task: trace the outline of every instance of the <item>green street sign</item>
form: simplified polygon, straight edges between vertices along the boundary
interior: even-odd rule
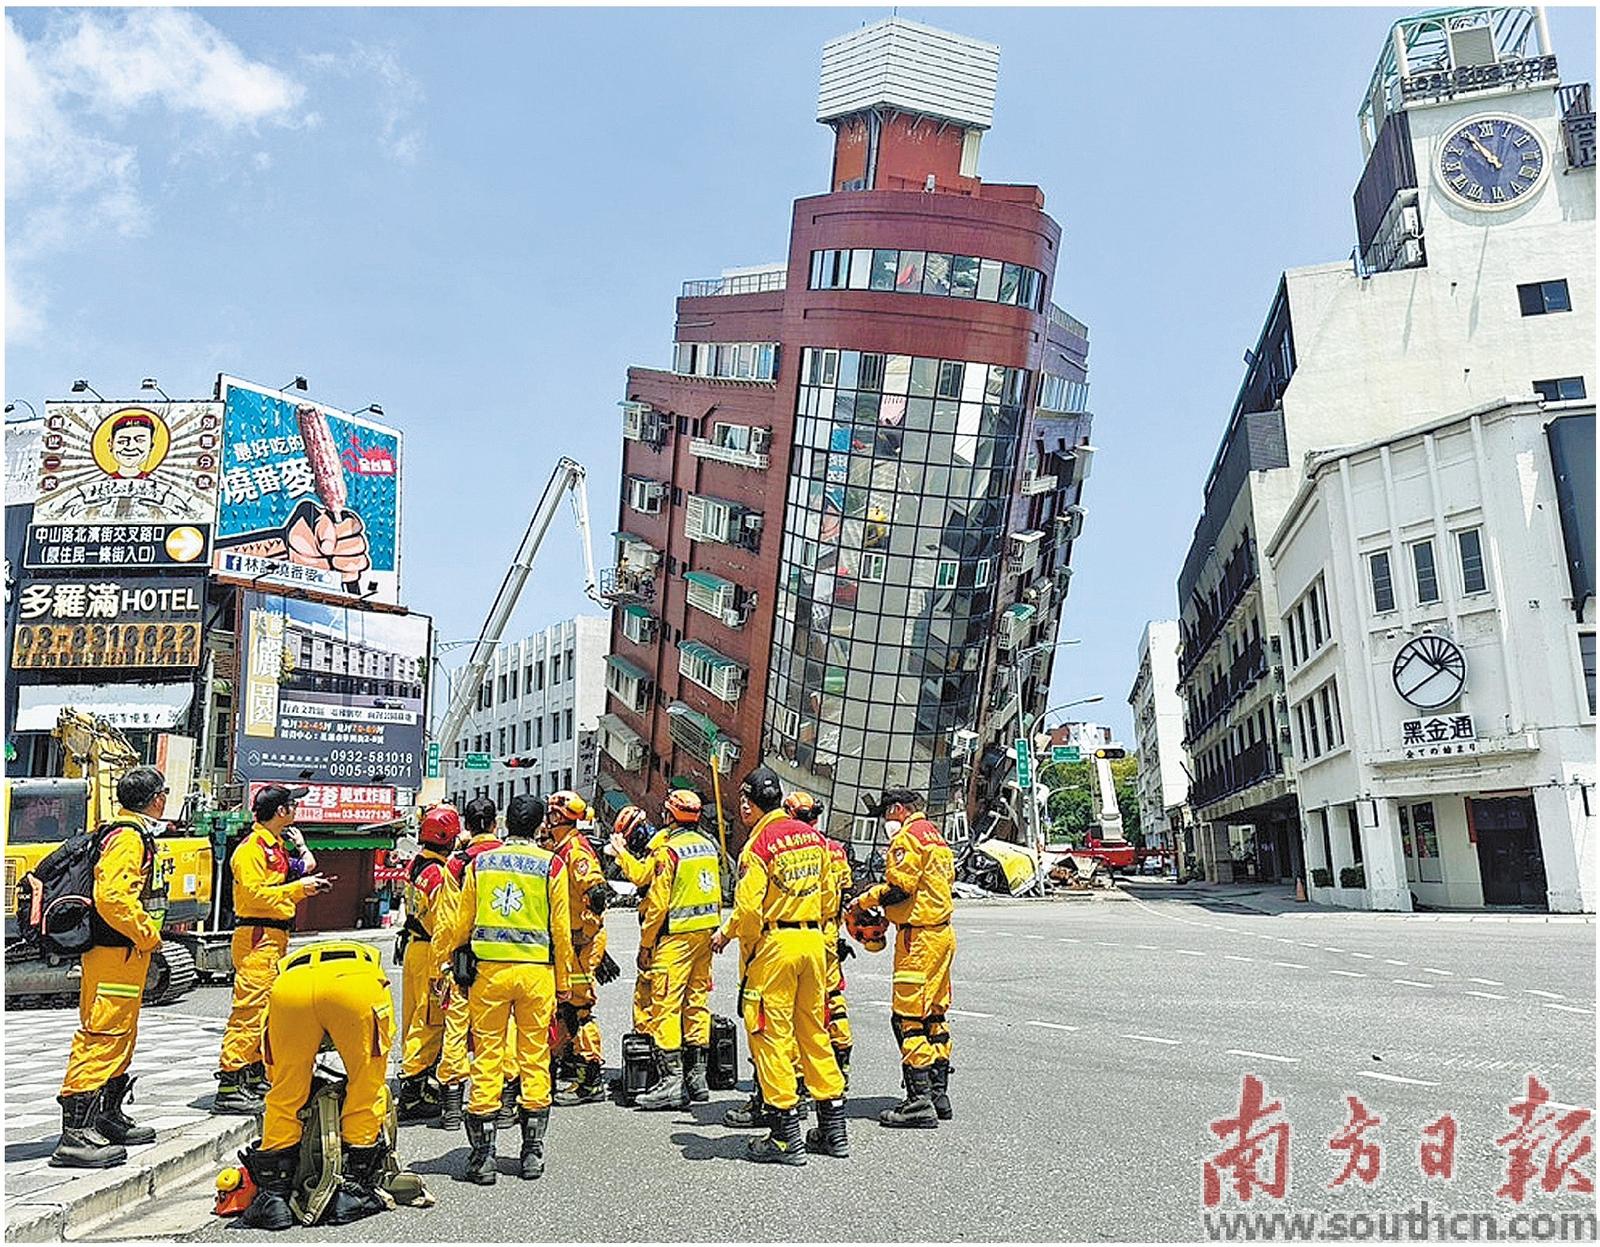
[[[1076,746],[1058,746],[1052,747],[1051,758],[1052,763],[1076,763],[1082,761],[1080,748]]]
[[[466,770],[481,771],[490,770],[492,765],[492,755],[488,753],[476,753],[470,752],[465,755],[464,766]]]
[[[1017,783],[1019,790],[1026,791],[1032,789],[1032,771],[1033,759],[1029,741],[1023,738],[1017,738],[1014,742],[1014,747],[1017,765]]]
[[[432,742],[427,745],[425,778],[436,779],[440,777],[441,747],[440,742]]]

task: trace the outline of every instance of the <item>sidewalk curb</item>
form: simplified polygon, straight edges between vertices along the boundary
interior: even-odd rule
[[[39,1193],[43,1199],[21,1201],[6,1208],[6,1242],[58,1242],[84,1235],[141,1200],[190,1182],[196,1175],[233,1159],[236,1152],[259,1134],[259,1118],[214,1118],[189,1128],[171,1139],[155,1143],[120,1167],[99,1171],[83,1171],[84,1177],[62,1184],[78,1187],[69,1198],[49,1199],[58,1186]]]

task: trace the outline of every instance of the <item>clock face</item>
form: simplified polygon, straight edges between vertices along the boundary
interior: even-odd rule
[[[1424,635],[1407,642],[1396,656],[1392,669],[1392,677],[1395,689],[1408,703],[1420,709],[1432,710],[1441,708],[1455,701],[1461,693],[1465,682],[1465,660],[1461,650],[1450,640],[1442,636]]]
[[[1524,202],[1541,186],[1548,173],[1547,155],[1538,135],[1521,120],[1502,114],[1483,114],[1461,123],[1446,134],[1436,162],[1436,175],[1447,195],[1458,203],[1474,209],[1499,210]]]

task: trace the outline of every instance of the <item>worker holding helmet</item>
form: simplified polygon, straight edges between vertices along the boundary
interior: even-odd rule
[[[430,1086],[432,1071],[441,1058],[445,1017],[445,992],[438,986],[441,973],[440,959],[433,945],[433,933],[440,928],[440,896],[448,876],[448,857],[462,831],[460,816],[451,804],[439,804],[425,811],[417,831],[420,849],[408,867],[405,893],[406,923],[400,935],[402,974],[402,1057],[397,1112],[401,1122],[428,1120],[440,1114],[439,1098]]]
[[[634,885],[641,898],[645,895],[653,879],[657,863],[655,853],[665,842],[670,828],[652,829],[644,810],[630,804],[618,813],[606,852],[615,859],[624,878]],[[650,1035],[654,1016],[655,976],[649,968],[640,968],[637,975],[632,1006],[632,1030]],[[643,912],[641,903],[640,918],[642,924]]]
[[[658,1084],[638,1097],[642,1109],[670,1109],[710,1100],[706,1075],[711,1025],[709,998],[712,982],[712,937],[720,923],[722,889],[717,847],[699,831],[703,801],[689,789],[675,789],[668,793],[662,812],[663,842],[654,852],[655,865],[651,882],[640,907],[641,933],[637,964],[640,972],[654,976],[652,1031],[664,1076]]]
[[[847,849],[842,842],[822,832],[838,896],[838,904],[823,917],[826,998],[825,1011],[828,1034],[847,1089],[852,1048],[852,1036],[845,994],[845,978],[842,967],[843,960],[854,954],[843,934],[841,920],[844,899],[854,890],[853,872]],[[808,792],[797,790],[785,799],[784,808],[791,817],[813,826],[818,826],[822,812],[821,804]]]
[[[900,1048],[906,1096],[899,1104],[880,1113],[879,1120],[885,1126],[931,1128],[953,1116],[948,1095],[950,1044],[947,1015],[952,999],[951,972],[955,951],[952,911],[953,854],[935,826],[923,813],[921,795],[907,788],[887,789],[870,812],[884,819],[889,838],[884,881],[867,889],[849,906],[855,922],[880,907],[896,928],[890,1021]]]
[[[603,916],[610,893],[600,863],[580,823],[589,816],[588,806],[577,793],[564,789],[548,797],[545,821],[546,842],[560,863],[567,881],[573,957],[569,1000],[557,1005],[555,1054],[558,1063],[567,1050],[580,1066],[572,1084],[555,1092],[554,1103],[565,1107],[604,1099],[602,1034],[593,1016],[597,978],[605,957],[606,941]]]

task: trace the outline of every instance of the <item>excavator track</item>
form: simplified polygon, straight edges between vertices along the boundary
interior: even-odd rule
[[[194,960],[188,949],[181,944],[165,939],[160,947],[152,955],[152,962],[143,999],[145,1004],[154,1005],[168,1004],[182,997],[196,985],[198,976]]]

